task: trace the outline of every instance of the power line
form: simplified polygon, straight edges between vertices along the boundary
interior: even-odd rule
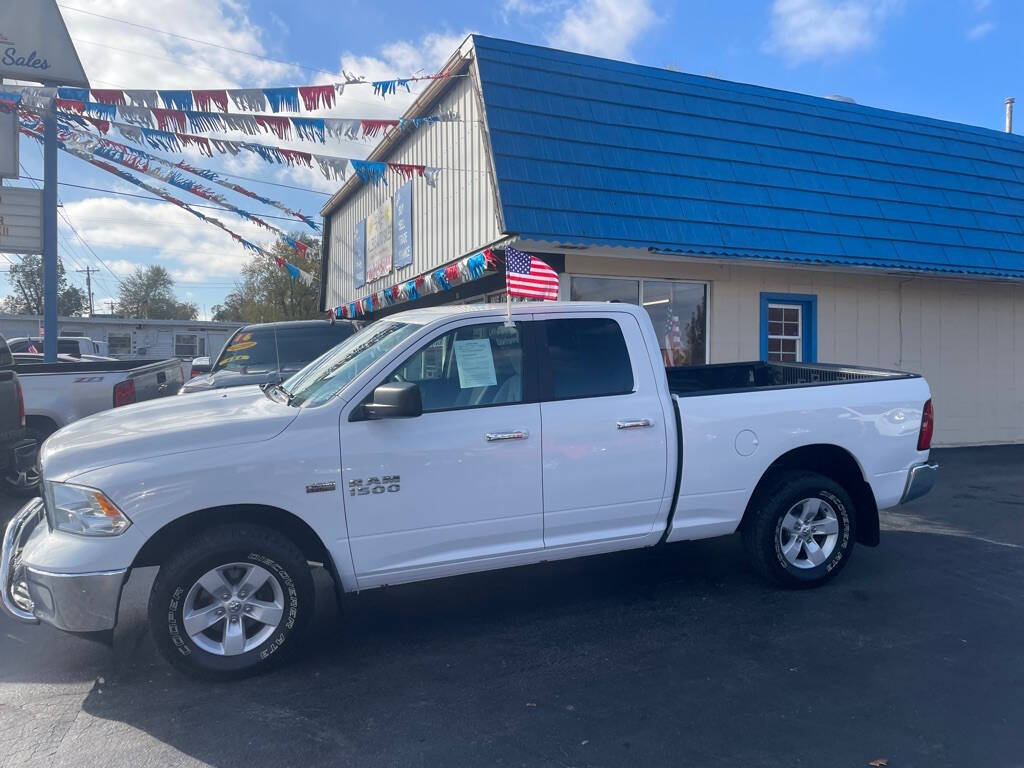
[[[120,23],[134,27],[151,31],[173,37],[254,58],[297,68],[307,71],[319,73],[337,77],[338,73],[320,68],[308,66],[294,62],[290,62],[208,41],[195,38],[146,25],[81,9],[58,3],[61,8],[99,18]]]

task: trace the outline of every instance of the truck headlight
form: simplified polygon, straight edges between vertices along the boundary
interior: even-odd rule
[[[114,536],[122,534],[132,523],[106,495],[97,489],[71,484],[47,481],[45,485],[46,503],[54,528],[70,533],[88,536]]]

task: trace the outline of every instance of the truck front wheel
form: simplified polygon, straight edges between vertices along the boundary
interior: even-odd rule
[[[280,662],[297,644],[314,613],[314,583],[306,558],[292,542],[272,529],[251,525],[236,525],[211,528],[185,544],[161,566],[151,592],[148,610],[150,628],[158,648],[172,665],[191,675],[216,680],[233,679],[260,673]]]
[[[855,508],[851,498],[844,488],[830,478],[808,471],[786,472],[753,500],[742,530],[744,545],[755,568],[765,576],[785,586],[799,588],[819,585],[836,576],[849,559],[854,543]]]

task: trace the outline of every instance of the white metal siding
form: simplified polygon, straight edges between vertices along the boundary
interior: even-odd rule
[[[783,267],[765,267],[686,260],[665,260],[595,257],[582,254],[568,254],[567,273],[621,275],[707,280],[711,283],[709,312],[710,362],[714,363],[757,359],[760,353],[760,292],[813,294],[817,296],[817,355],[819,361],[867,365],[922,373],[930,383],[936,412],[935,445],[959,445],[1024,442],[1024,284],[993,281],[895,275]]]
[[[326,303],[328,307],[338,306],[415,276],[487,245],[498,238],[498,221],[480,106],[473,78],[457,78],[432,112],[456,111],[460,119],[456,122],[428,124],[417,129],[385,159],[389,162],[430,165],[442,168],[436,188],[428,187],[422,178],[414,179],[412,197],[413,263],[355,290],[353,283],[353,242],[355,226],[392,195],[402,182],[392,172],[387,175],[388,185],[360,186],[330,217],[331,240],[327,270]]]

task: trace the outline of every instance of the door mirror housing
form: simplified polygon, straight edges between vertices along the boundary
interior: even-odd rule
[[[423,412],[420,388],[415,382],[395,382],[381,385],[375,388],[372,401],[365,404],[362,409],[364,417],[368,419],[411,418],[420,416]]]
[[[211,369],[211,359],[207,356],[203,356],[199,357],[195,357],[191,362],[191,375],[195,376],[200,374],[209,373]]]

